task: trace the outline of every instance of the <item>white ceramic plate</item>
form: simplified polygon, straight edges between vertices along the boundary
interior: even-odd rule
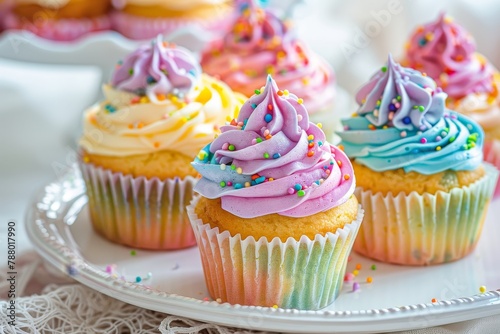
[[[251,329],[301,333],[307,332],[322,333],[365,333],[377,331],[392,331],[427,327],[462,321],[500,313],[500,275],[498,257],[500,253],[499,226],[495,226],[500,214],[500,201],[493,201],[482,237],[475,252],[463,260],[439,266],[417,268],[381,264],[354,254],[348,265],[348,271],[352,272],[358,263],[363,266],[355,280],[361,284],[361,290],[352,293],[352,283],[345,283],[340,297],[328,308],[318,311],[304,311],[223,304],[204,299],[208,297],[197,248],[170,252],[137,251],[133,256],[131,249],[110,243],[96,234],[91,227],[87,211],[84,184],[77,170],[72,169],[59,180],[46,186],[35,198],[27,214],[27,231],[35,247],[45,259],[64,271],[72,274],[76,280],[111,297],[145,308],[204,321]],[[116,264],[115,276],[106,272],[106,266]],[[146,279],[148,273],[152,273],[151,278],[135,283],[136,275]],[[478,289],[484,284],[489,291],[481,294]],[[372,284],[365,283],[367,276],[372,276]],[[376,264],[376,270],[371,269],[372,264]],[[432,304],[433,297],[439,300]]]

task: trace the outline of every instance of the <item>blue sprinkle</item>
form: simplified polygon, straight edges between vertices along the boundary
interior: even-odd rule
[[[320,185],[320,181],[318,180],[314,182],[316,183],[314,184],[317,184],[319,186]]]
[[[425,38],[421,38],[423,39],[419,40],[419,42],[418,42],[420,46],[423,46],[427,44],[427,40]]]
[[[265,180],[265,176],[260,176],[259,178],[255,179],[255,183],[258,184],[263,183]]]
[[[298,184],[296,184],[295,183],[294,188],[296,191],[302,190],[302,185]]]
[[[193,76],[196,76],[197,73],[195,69],[192,69],[187,72]]]
[[[142,280],[142,278],[138,276],[137,276],[135,280],[137,282],[135,283],[140,283]]]
[[[324,170],[328,169],[328,166],[324,165],[326,166],[323,166],[323,169],[326,169]]]
[[[269,123],[273,118],[271,114],[266,114],[264,118],[267,123]]]
[[[246,125],[248,121],[248,118],[243,121],[244,125]]]
[[[410,124],[411,122],[411,121],[410,117],[406,116],[408,117],[403,118],[403,123],[406,124]]]
[[[118,63],[118,65],[123,65],[123,61],[121,60],[119,60]]]
[[[274,159],[277,159],[281,157],[281,154],[279,153],[275,153],[273,156]]]
[[[389,106],[389,110],[392,111],[396,111],[397,109],[395,105],[391,103]]]
[[[147,76],[146,80],[148,84],[151,84],[156,83],[156,80],[151,76]]]
[[[257,184],[256,180],[252,180],[251,182],[251,186],[255,186]]]
[[[254,110],[257,106],[257,104],[253,103],[252,105],[251,103],[251,106]]]
[[[234,186],[235,189],[239,189],[243,188],[243,185],[241,183],[238,183],[234,184]]]
[[[322,141],[318,141],[318,146],[322,146],[323,145]]]

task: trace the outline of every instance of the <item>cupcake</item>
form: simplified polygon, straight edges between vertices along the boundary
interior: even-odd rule
[[[226,83],[235,91],[251,96],[256,88],[260,87],[270,73],[279,86],[300,94],[303,99],[311,118],[315,122],[322,122],[325,127],[323,131],[328,134],[333,131],[335,115],[332,111],[335,94],[335,77],[332,69],[325,60],[313,52],[300,40],[294,34],[290,22],[282,20],[269,10],[260,8],[255,1],[250,1],[241,7],[241,13],[228,34],[222,39],[216,41],[203,53],[201,62],[204,71],[219,78]]]
[[[234,7],[230,0],[126,0],[113,0],[113,4],[115,11],[112,15],[113,28],[128,38],[141,40],[153,38],[158,34],[169,34],[179,28],[192,25],[211,32],[218,33],[225,31],[234,19]]]
[[[387,66],[382,67],[356,95],[356,100],[360,107],[353,117],[342,121],[346,130],[339,133],[345,152],[352,161],[358,182],[355,194],[366,212],[364,222],[354,246],[355,251],[363,255],[380,261],[408,265],[425,265],[445,263],[463,258],[473,250],[480,236],[486,213],[498,174],[495,168],[483,162],[482,150],[484,134],[480,126],[474,121],[445,107],[446,94],[428,77],[415,70],[400,66],[389,56]]]
[[[221,128],[221,133],[213,142],[202,149],[193,163],[194,167],[202,176],[194,188],[201,196],[195,199],[187,210],[197,239],[208,289],[212,298],[233,304],[302,309],[319,309],[332,303],[341,289],[348,256],[362,219],[363,213],[354,195],[355,180],[351,164],[343,152],[328,143],[322,130],[310,121],[303,101],[287,91],[278,90],[276,82],[269,77],[264,88],[256,92],[243,106],[237,119]]]
[[[155,42],[142,46],[118,64],[110,83],[103,87],[105,100],[87,110],[84,115],[83,137],[80,141],[82,174],[86,183],[91,220],[95,230],[100,234],[111,241],[137,248],[154,249],[176,249],[195,245],[195,240],[184,208],[192,199],[196,173],[190,164],[192,157],[214,137],[220,123],[227,118],[232,119],[243,102],[241,97],[233,92],[223,83],[202,73],[199,64],[188,50],[161,41],[161,36]]]
[[[447,107],[470,117],[479,123],[485,131],[485,140],[484,149],[485,161],[489,162],[500,168],[500,100],[498,96],[498,86],[500,82],[500,75],[485,57],[476,52],[476,48],[473,38],[464,28],[457,24],[449,17],[441,14],[437,21],[418,28],[411,37],[406,50],[405,63],[409,66],[425,73],[435,80],[440,87],[448,94]],[[495,194],[500,194],[500,186],[497,186]]]
[[[11,10],[7,13],[3,19],[3,24],[5,29],[20,29],[27,30],[41,37],[52,40],[61,41],[68,41],[76,39],[88,33],[110,29],[111,25],[107,14],[110,7],[110,0],[89,1],[79,0],[11,0],[10,3]]]

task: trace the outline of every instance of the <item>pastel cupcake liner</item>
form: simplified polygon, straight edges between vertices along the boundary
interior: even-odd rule
[[[221,33],[226,31],[232,21],[232,15],[228,15],[228,17],[214,18],[210,19],[190,20],[174,18],[154,18],[142,17],[120,12],[114,12],[110,15],[113,28],[128,38],[136,40],[142,40],[154,38],[159,34],[163,34],[167,35],[175,31],[180,28],[192,25],[200,27],[201,29],[216,33]]]
[[[189,222],[185,207],[193,199],[193,189],[196,179],[191,177],[160,180],[159,178],[134,177],[98,167],[92,164],[80,162],[80,168],[87,187],[88,202],[91,219],[94,228],[100,235],[113,242],[136,248],[156,250],[169,250],[185,248],[195,245],[196,240]]]
[[[394,196],[391,192],[384,196],[381,192],[374,194],[359,187],[354,192],[365,212],[364,221],[354,245],[354,250],[360,254],[384,262],[407,265],[426,265],[439,264],[457,260],[466,256],[474,249],[479,239],[490,201],[498,176],[498,172],[492,165],[484,164],[486,175],[474,183],[466,187],[452,189],[449,193],[440,191],[435,194],[425,193],[421,195],[414,191],[408,195],[402,192]]]
[[[276,237],[270,241],[263,237],[256,241],[252,236],[242,239],[240,233],[232,237],[228,231],[219,232],[218,227],[212,228],[199,219],[194,210],[199,198],[195,198],[187,209],[199,248],[207,286],[212,298],[233,304],[261,306],[297,309],[317,310],[327,306],[335,300],[341,290],[348,257],[363,217],[363,211],[360,206],[356,220],[333,233],[328,233],[324,236],[317,234],[313,240],[305,236],[297,240],[289,237],[285,243]]]
[[[74,40],[88,33],[111,29],[111,23],[108,16],[104,16],[93,18],[69,19],[63,19],[55,20],[49,19],[33,23],[22,19],[11,13],[5,15],[5,18],[3,23],[5,29],[20,29],[27,30],[39,36],[50,40],[63,41],[69,41]]]
[[[485,161],[493,165],[500,170],[500,141],[496,140],[497,139],[489,140],[487,139],[484,144],[483,148],[484,158]],[[500,196],[500,180],[498,180],[496,186],[494,193],[494,197]]]

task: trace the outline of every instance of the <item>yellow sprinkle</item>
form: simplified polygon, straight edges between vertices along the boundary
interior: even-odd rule
[[[388,129],[388,127],[389,126],[385,125],[383,127],[384,131],[386,129]]]
[[[149,99],[146,97],[141,97],[140,99],[140,103],[144,103],[142,104],[147,103],[149,102]]]
[[[314,140],[314,134],[313,136],[312,134],[308,136],[308,140]]]
[[[242,168],[240,167],[239,166],[236,170],[236,171],[238,174],[242,174]]]
[[[480,286],[479,290],[481,293],[485,293],[486,291],[486,286],[482,285],[484,286]]]
[[[310,81],[309,78],[304,78],[303,77],[302,82],[304,85],[308,85]]]
[[[317,123],[318,128],[322,129],[323,126],[322,123]]]
[[[356,112],[355,111],[352,115],[351,113],[351,117],[357,117],[358,116]]]
[[[273,181],[275,179],[273,178],[269,178],[268,181]]]
[[[231,122],[232,118],[229,116],[227,116],[226,119],[227,122]]]
[[[355,276],[357,276],[359,273],[359,271],[357,270],[355,270],[351,273]]]
[[[251,183],[250,185],[250,182],[245,182],[245,187],[250,187]]]
[[[441,146],[437,146],[439,147],[436,147],[436,151],[440,151],[441,150]]]
[[[303,99],[302,98],[298,98],[297,102],[300,104],[303,104]]]
[[[216,301],[218,303],[222,303],[222,302],[221,298],[217,298]]]
[[[285,89],[283,92],[283,93],[285,96],[289,95],[289,91]]]
[[[446,16],[445,15],[444,22],[449,24],[449,23],[453,22],[453,20],[450,16]]]
[[[202,150],[202,151],[199,152],[197,157],[198,157],[199,160],[203,160],[206,156],[207,154],[206,152]],[[222,170],[222,166],[221,164],[221,168]],[[225,168],[225,165],[224,166]]]
[[[277,306],[276,304],[272,306],[275,310],[276,309],[278,308],[278,304]]]
[[[87,163],[91,160],[90,159],[88,156],[84,156],[83,159],[84,162]]]
[[[493,104],[495,101],[495,97],[493,96],[488,96],[487,100],[488,104]]]
[[[187,123],[188,119],[189,118],[184,117],[182,119],[181,117],[181,121],[184,123]]]

